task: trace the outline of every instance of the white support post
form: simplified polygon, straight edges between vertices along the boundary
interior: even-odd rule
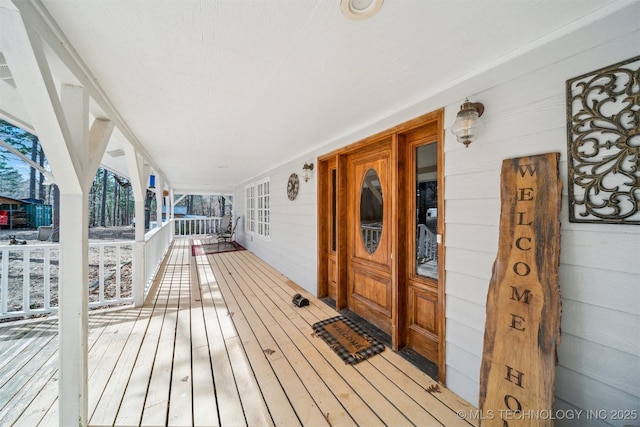
[[[162,177],[158,175],[156,178],[156,222],[156,227],[158,228],[162,227],[162,212],[164,196],[163,197],[164,183]]]
[[[77,180],[83,184],[79,193],[60,186],[60,265],[59,316],[60,344],[59,419],[60,425],[88,425],[88,419],[88,186],[96,172],[90,170],[89,160],[92,155],[102,155],[104,147],[100,153],[94,152],[89,142],[89,96],[81,86],[61,85],[61,103],[69,129],[68,148],[77,155],[75,174]]]
[[[170,214],[170,219],[174,219],[175,217],[175,211],[174,192],[172,188],[169,191],[169,201],[171,216]]]
[[[87,426],[88,420],[88,268],[88,200],[86,194],[72,194],[61,192],[60,199],[60,272],[59,307],[59,360],[60,371],[59,382],[59,425]]]
[[[143,157],[131,146],[127,144],[125,151],[134,198],[135,218],[135,241],[133,251],[132,291],[135,307],[141,307],[144,303],[144,290],[147,278],[145,276],[145,201],[147,185],[150,167],[144,161]]]

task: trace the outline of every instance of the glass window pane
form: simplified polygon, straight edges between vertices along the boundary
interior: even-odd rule
[[[438,166],[437,143],[432,143],[416,148],[416,172],[415,176],[416,182],[416,274],[423,276],[438,279],[438,247],[437,243],[438,225]]]
[[[380,242],[382,234],[383,210],[383,202],[381,182],[378,175],[374,169],[369,169],[365,174],[361,190],[360,211],[360,225],[363,242],[369,254],[373,254],[376,250]]]

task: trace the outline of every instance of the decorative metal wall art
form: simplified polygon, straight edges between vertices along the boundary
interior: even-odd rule
[[[640,55],[630,59],[567,81],[568,182],[569,204],[569,221],[576,222],[631,224],[640,224]]]

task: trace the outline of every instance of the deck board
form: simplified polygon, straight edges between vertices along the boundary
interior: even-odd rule
[[[203,315],[208,338],[212,375],[215,387],[219,417],[221,425],[245,425],[245,420],[242,405],[233,373],[232,363],[228,350],[229,340],[237,336],[232,326],[230,314],[208,263],[203,263],[197,256],[199,280],[201,284]]]
[[[457,417],[456,411],[474,408],[389,349],[354,366],[345,364],[312,330],[313,323],[339,313],[313,297],[248,251],[192,256],[190,239],[179,239],[174,241],[154,282],[151,294],[143,307],[94,311],[89,315],[89,425],[248,426],[310,426],[399,425],[470,427],[469,423]],[[58,366],[57,320],[49,319],[0,325],[3,354],[11,355],[0,360],[0,424],[22,426],[57,425]],[[290,302],[294,293],[303,293],[312,302],[308,307],[298,308]]]

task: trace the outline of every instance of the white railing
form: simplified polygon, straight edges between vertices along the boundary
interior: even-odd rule
[[[119,242],[89,242],[89,307],[109,305],[116,303],[131,303],[133,299],[132,291],[133,241],[123,241]]]
[[[366,224],[368,225],[361,224],[361,230],[363,241],[369,253],[373,253],[377,248],[381,238],[382,229],[382,225],[378,223]]]
[[[0,318],[31,316],[58,311],[59,263],[59,244],[29,244],[27,245],[0,245]],[[89,306],[94,307],[132,302],[132,263],[133,241],[122,241],[118,242],[89,242],[89,260],[88,264],[89,282]]]
[[[144,263],[145,271],[144,276],[145,282],[144,293],[145,297],[149,289],[167,251],[174,237],[175,233],[174,224],[170,221],[159,228],[155,228],[146,233],[145,237],[144,256]]]
[[[175,236],[184,236],[207,235],[219,232],[222,218],[220,217],[208,217],[206,218],[174,218],[173,220],[175,224]]]
[[[45,244],[9,245],[0,245],[0,319],[38,315],[55,312],[58,308],[59,266],[59,244],[47,243]],[[94,307],[134,302],[132,289],[135,240],[117,242],[89,242],[89,306]],[[208,218],[179,218],[163,224],[162,228],[155,228],[146,233],[144,245],[144,295],[146,295],[175,236],[187,236],[211,234],[220,231],[221,217]]]
[[[417,258],[422,262],[427,262],[437,260],[438,251],[437,238],[436,234],[430,231],[425,224],[418,224]]]

